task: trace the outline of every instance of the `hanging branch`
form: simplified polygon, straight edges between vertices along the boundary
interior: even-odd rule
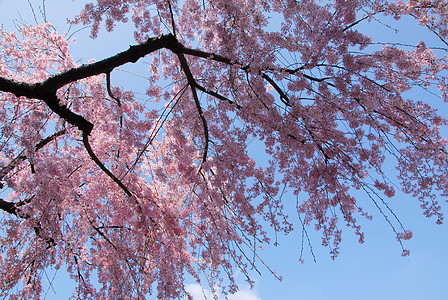
[[[108,176],[125,192],[128,197],[131,197],[132,195],[128,188],[103,164],[95,154],[92,149],[88,140],[88,134],[84,133],[83,136],[83,143],[90,157],[104,173]]]
[[[121,105],[121,101],[118,97],[114,96],[111,87],[111,79],[110,72],[107,72],[106,75],[106,87],[108,95],[117,102],[118,107],[121,109]],[[120,128],[124,127],[123,126],[123,115],[121,110],[120,111],[120,121],[119,119],[120,124]]]
[[[196,89],[197,84],[193,76],[189,67],[186,59],[183,53],[179,53],[178,56],[182,69],[183,69],[188,82],[191,88],[196,107],[204,129],[204,139],[205,137],[204,146],[204,151],[202,159],[202,162],[206,162],[208,150],[209,144],[209,132],[207,122],[204,116],[202,108],[200,104]]]

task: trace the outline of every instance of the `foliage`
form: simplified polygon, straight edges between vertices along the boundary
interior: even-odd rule
[[[142,298],[148,294],[157,294],[159,299],[185,297],[184,278],[188,274],[200,281],[205,273],[211,287],[221,286],[225,293],[235,293],[234,268],[238,268],[250,281],[249,266],[260,264],[256,248],[270,242],[269,230],[287,233],[295,228],[282,206],[287,202],[295,202],[304,229],[311,224],[322,233],[322,242],[334,257],[338,255],[343,225],[349,226],[362,242],[365,237],[356,218],[372,218],[362,207],[370,200],[389,223],[400,244],[413,235],[403,227],[385,200],[394,196],[396,184],[420,201],[424,214],[441,224],[443,217],[437,196],[446,196],[448,180],[446,139],[441,137],[440,128],[447,123],[431,106],[411,97],[415,88],[428,89],[447,101],[446,60],[448,30],[446,1],[414,0],[407,2],[348,0],[326,1],[262,0],[100,0],[86,6],[71,23],[91,25],[93,38],[97,37],[102,26],[108,31],[130,20],[135,24],[136,46],[103,60],[79,66],[69,53],[69,42],[48,23],[20,27],[18,32],[0,32],[0,178],[5,196],[0,202],[3,212],[0,266],[0,295],[14,298],[40,297],[43,269],[65,267],[77,283],[74,297],[100,299]],[[148,61],[147,101],[142,101],[133,92],[111,85],[111,74],[117,67],[141,59]],[[402,28],[409,22],[417,22],[428,39],[412,45],[395,42],[378,43],[361,31],[371,26],[384,26],[384,19]],[[264,148],[269,161],[255,161],[248,144],[255,137]],[[384,169],[386,159],[395,163],[399,180],[393,182]]]

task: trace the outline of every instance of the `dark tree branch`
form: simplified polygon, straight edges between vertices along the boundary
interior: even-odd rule
[[[170,13],[171,20],[173,32],[174,36],[176,36],[176,27],[175,23],[174,16],[171,3],[170,1],[167,1]]]
[[[180,49],[182,53],[197,57],[205,58],[206,59],[210,59],[214,61],[224,63],[230,65],[242,65],[242,64],[227,57],[216,54],[196,49],[187,48],[182,45],[180,45],[182,49]]]
[[[127,63],[135,63],[141,58],[155,51],[165,48],[170,50],[179,48],[180,44],[171,33],[167,35],[163,35],[155,38],[150,38],[145,42],[138,45],[130,46],[128,50],[119,53],[113,56],[94,63],[83,65],[58,74],[47,79],[44,83],[49,86],[59,88],[69,83],[89,77],[101,74],[106,74],[110,72],[114,69]]]
[[[50,142],[54,140],[56,138],[65,134],[66,133],[66,129],[65,128],[63,129],[58,131],[49,136],[41,141],[35,146],[35,150],[36,152],[42,148]]]
[[[198,113],[203,125],[205,142],[204,140],[204,151],[202,159],[202,162],[205,162],[207,157],[209,144],[209,132],[207,122],[204,116],[203,112],[197,93],[196,89],[197,85],[196,81],[188,65],[188,63],[183,53],[178,53],[178,57],[182,68],[183,69],[188,82],[191,88]]]
[[[368,14],[363,17],[345,27],[342,31],[344,32],[360,23],[361,22],[372,17],[373,15]]]
[[[105,73],[108,73],[117,67],[130,62],[134,63],[139,59],[154,51],[164,48],[170,49],[177,54],[180,48],[180,44],[173,35],[169,34],[154,38],[149,39],[144,43],[131,47],[127,50],[116,55],[94,63],[80,66],[55,75],[40,83],[31,84],[23,82],[19,82],[6,78],[0,77],[0,91],[11,93],[18,97],[22,96],[34,99],[39,99],[45,102],[51,110],[71,124],[77,127],[84,133],[89,135],[93,128],[93,124],[88,121],[83,117],[69,110],[65,105],[61,105],[56,95],[57,90],[67,84],[74,82],[78,80]]]
[[[19,201],[15,203],[5,201],[2,199],[0,199],[0,209],[8,213],[22,218],[27,219],[29,216],[21,214],[19,215],[17,209],[22,206],[26,204],[31,202],[31,200],[35,197],[34,195],[29,198],[24,199]]]
[[[326,81],[326,80],[331,79],[330,77],[318,78],[305,74],[301,74],[304,75],[302,76],[310,80],[318,82],[323,82],[333,87],[335,87],[335,85]]]
[[[3,199],[0,199],[0,209],[10,214],[12,214],[17,216],[17,208],[15,204],[16,203],[4,201]]]
[[[182,44],[178,43],[176,51],[174,49],[170,49],[174,52],[179,51],[185,54],[193,56],[207,59],[222,63],[229,65],[235,65],[240,66],[240,70],[246,71],[250,70],[250,65],[246,65],[240,62],[230,58],[214,53],[204,51],[197,49],[188,48],[183,46]],[[306,65],[294,69],[280,68],[269,67],[265,69],[265,71],[278,72],[285,72],[289,74],[295,74],[300,71],[306,69]],[[324,79],[320,80],[323,81]],[[329,78],[324,78],[327,79]]]
[[[200,85],[196,82],[196,88],[201,91],[214,97],[223,101],[225,101],[229,103],[229,104],[236,105],[237,108],[239,109],[243,108],[239,104],[218,93],[210,90]]]
[[[132,195],[128,188],[103,164],[95,154],[92,149],[88,140],[88,134],[84,133],[83,136],[83,143],[90,157],[104,173],[108,176],[125,192],[128,197],[131,197]]]
[[[114,96],[112,92],[111,85],[111,81],[110,72],[107,72],[106,75],[106,88],[108,93],[110,97],[116,101],[118,106],[121,107],[121,103],[120,99]]]
[[[79,128],[81,131],[90,133],[94,125],[81,116],[69,110],[65,105],[61,105],[56,95],[57,89],[63,86],[65,83],[58,86],[51,80],[55,77],[51,77],[42,83],[31,84],[23,82],[19,82],[6,78],[0,77],[0,91],[12,93],[17,97],[26,97],[32,99],[39,99],[45,102],[50,109],[71,124]]]
[[[111,81],[110,72],[107,72],[106,75],[106,88],[108,93],[110,97],[116,101],[119,108],[121,108],[121,100],[113,95],[111,87]],[[123,116],[121,110],[120,112],[120,128],[124,127],[123,126]]]
[[[262,78],[266,80],[277,92],[280,96],[280,100],[287,106],[291,106],[289,98],[277,84],[275,81],[266,74],[264,73],[262,73]]]

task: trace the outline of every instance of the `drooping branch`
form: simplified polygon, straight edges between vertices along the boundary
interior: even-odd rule
[[[188,82],[191,88],[198,113],[200,118],[203,125],[204,133],[204,151],[202,159],[202,162],[206,162],[208,150],[209,144],[209,132],[207,122],[203,113],[202,107],[201,107],[197,93],[196,88],[197,85],[195,80],[188,65],[188,63],[183,53],[179,53],[178,56],[179,60]]]
[[[119,108],[121,108],[121,100],[115,96],[113,94],[111,87],[111,77],[110,72],[107,72],[106,75],[106,86],[107,92],[111,98],[115,100]],[[120,128],[124,127],[123,126],[123,116],[121,110],[120,113],[120,118],[119,120],[120,124]]]
[[[83,143],[90,157],[104,173],[108,176],[125,192],[128,197],[131,197],[132,195],[128,188],[104,165],[95,154],[92,149],[88,140],[88,136],[87,134],[83,134]]]

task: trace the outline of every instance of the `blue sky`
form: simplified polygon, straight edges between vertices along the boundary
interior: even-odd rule
[[[401,249],[388,225],[379,214],[374,214],[374,222],[362,222],[366,235],[366,242],[361,245],[357,242],[357,238],[348,230],[344,233],[340,256],[334,261],[329,258],[328,250],[320,247],[320,235],[312,229],[308,230],[317,262],[313,262],[312,257],[305,245],[305,264],[299,263],[301,235],[299,230],[286,237],[279,236],[279,247],[266,247],[258,254],[285,279],[279,283],[263,266],[259,266],[262,276],[253,273],[256,284],[254,290],[249,290],[243,281],[240,293],[228,299],[235,300],[272,300],[276,299],[289,300],[319,300],[323,299],[342,300],[360,299],[405,300],[439,300],[448,299],[448,224],[438,225],[423,216],[417,201],[406,195],[398,193],[389,203],[405,226],[414,231],[414,237],[404,245],[411,250],[411,255],[405,258],[401,257]],[[82,59],[85,63],[92,57],[99,59],[125,49],[134,42],[128,30],[116,31],[112,36],[93,41],[88,38],[89,31],[85,30],[75,35],[78,41],[72,47],[72,53],[76,59]],[[22,19],[30,25],[34,22],[27,0],[0,0],[0,9],[2,16],[0,22],[8,29],[13,29],[11,19]],[[82,2],[69,0],[46,0],[47,19],[55,24],[62,33],[69,27],[64,24],[65,19],[78,10]],[[70,295],[72,284],[60,270],[54,282],[54,290],[47,292],[47,299],[65,299]],[[201,300],[202,291],[193,283],[187,287]],[[440,114],[447,117],[448,107],[440,104]],[[42,0],[32,2],[37,13]],[[292,207],[296,199],[290,199]],[[378,31],[371,34],[385,34]],[[237,274],[239,280],[245,279]]]

